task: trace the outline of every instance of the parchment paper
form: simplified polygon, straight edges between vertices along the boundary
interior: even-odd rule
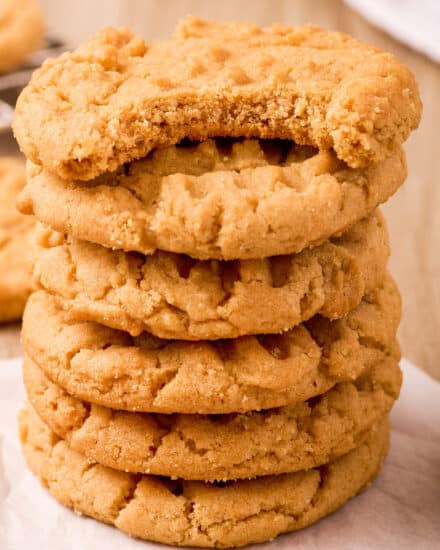
[[[382,472],[377,480],[368,490],[352,500],[336,513],[305,530],[281,537],[270,543],[248,547],[260,550],[288,550],[362,550],[366,549],[433,550],[440,548],[440,385],[408,362],[403,360],[404,382],[401,396],[392,413],[392,447]],[[162,545],[133,540],[113,528],[84,517],[80,517],[57,503],[26,469],[21,455],[17,435],[16,416],[24,397],[21,381],[20,359],[0,361],[0,550],[98,550],[146,550],[168,548]]]

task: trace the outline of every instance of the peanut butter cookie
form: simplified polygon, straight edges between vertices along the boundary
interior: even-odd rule
[[[2,0],[0,4],[0,73],[8,70],[25,61],[26,57],[36,49],[42,41],[44,29],[42,15],[37,3],[35,0]]]
[[[184,138],[200,140],[218,136],[239,137],[282,138],[324,149],[334,148],[338,157],[354,168],[382,160],[404,141],[420,121],[421,101],[413,74],[391,55],[361,43],[346,35],[312,26],[289,27],[277,25],[264,29],[244,24],[221,25],[189,18],[181,24],[174,39],[149,45],[125,29],[106,29],[71,53],[46,62],[35,74],[18,101],[14,128],[17,139],[27,157],[63,178],[88,180],[143,156],[156,147],[176,144]]]
[[[194,481],[171,480],[163,477],[133,475],[89,462],[86,457],[72,450],[65,441],[61,440],[41,421],[36,413],[29,406],[20,413],[20,435],[27,464],[58,501],[80,513],[115,526],[130,535],[139,538],[179,546],[220,547],[237,547],[272,539],[279,534],[304,528],[334,511],[370,484],[378,473],[389,448],[389,428],[387,419],[375,425],[363,443],[356,449],[328,464],[305,471],[255,479],[213,484]]]
[[[74,450],[80,452],[91,461],[120,470],[135,473],[146,473],[190,480],[223,481],[286,473],[313,468],[333,460],[360,446],[372,426],[389,412],[400,391],[401,375],[397,360],[389,358],[366,373],[354,382],[339,383],[324,394],[313,398],[309,401],[266,411],[224,415],[163,415],[117,411],[78,400],[53,383],[30,359],[25,357],[23,367],[24,381],[31,404],[46,424]]]
[[[193,342],[162,340],[145,333],[137,337],[90,322],[80,322],[59,308],[52,297],[41,291],[31,296],[24,315],[22,340],[26,353],[55,382],[75,397],[111,408],[146,412],[215,414],[265,409],[304,401],[329,389],[338,382],[354,380],[389,356],[399,358],[399,350],[394,341],[400,316],[400,297],[394,284],[388,277],[381,287],[370,293],[347,317],[334,321],[318,316],[280,335],[247,336],[231,340]]]
[[[0,309],[0,322],[6,322],[18,320],[22,315],[26,301],[31,291],[32,271],[32,260],[34,256],[32,249],[34,218],[21,215],[16,209],[15,204],[16,197],[25,184],[25,174],[24,165],[20,160],[10,157],[1,157],[0,162]]]
[[[379,212],[353,226],[339,238],[333,238],[319,246],[294,255],[255,260],[217,261],[198,261],[185,256],[159,251],[150,256],[111,250],[98,245],[73,239],[43,228],[37,232],[37,241],[40,245],[35,271],[35,283],[55,296],[58,303],[78,320],[92,320],[114,328],[126,331],[135,336],[145,330],[161,338],[192,340],[231,338],[249,334],[276,333],[287,330],[318,313],[330,318],[342,317],[356,307],[364,295],[380,285],[384,278],[389,251],[387,232],[383,217]]]
[[[366,168],[350,169],[330,152],[313,150],[278,141],[234,140],[226,147],[217,140],[209,140],[198,144],[186,144],[153,151],[146,159],[128,165],[115,173],[107,174],[91,182],[68,182],[35,165],[29,164],[27,185],[18,202],[19,209],[26,214],[35,214],[38,219],[60,232],[110,248],[152,254],[156,249],[185,254],[200,259],[252,259],[298,252],[343,231],[372,212],[398,189],[406,177],[406,163],[403,151],[399,149],[381,163]]]

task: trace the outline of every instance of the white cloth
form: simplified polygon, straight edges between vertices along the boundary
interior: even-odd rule
[[[424,53],[436,61],[440,63],[440,0],[345,0],[351,7],[357,11],[373,24],[381,28],[402,42]]]
[[[400,550],[432,550],[440,546],[440,385],[404,359],[402,366],[404,373],[404,383],[401,396],[392,413],[392,447],[381,474],[369,489],[351,501],[333,515],[300,532],[282,536],[270,543],[251,547],[257,550],[323,550],[369,550],[373,549]],[[24,397],[19,359],[0,362],[0,550],[23,550],[42,548],[46,550],[95,550],[100,547],[109,550],[162,550],[165,546],[133,540],[113,528],[84,517],[79,517],[56,502],[25,467],[17,438],[16,415]]]

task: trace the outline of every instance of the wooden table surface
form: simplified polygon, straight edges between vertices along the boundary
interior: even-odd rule
[[[74,45],[105,25],[124,25],[152,40],[169,36],[177,20],[188,13],[219,20],[245,20],[267,25],[274,21],[295,24],[311,22],[330,28],[343,31],[393,53],[413,70],[419,83],[424,104],[424,116],[419,130],[412,135],[406,146],[409,168],[409,177],[403,188],[384,207],[389,224],[392,247],[390,268],[400,286],[404,303],[400,337],[404,355],[440,380],[440,214],[440,186],[436,181],[440,168],[440,153],[437,134],[440,121],[440,66],[376,29],[340,1],[316,0],[312,2],[305,0],[224,0],[217,2],[194,0],[97,0],[77,0],[73,2],[57,0],[41,0],[49,28]],[[19,354],[18,327],[12,326],[0,329],[0,356],[10,356]],[[4,151],[4,142],[0,147]]]

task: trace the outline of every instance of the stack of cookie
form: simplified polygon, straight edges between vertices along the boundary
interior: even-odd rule
[[[421,106],[414,78],[394,58],[343,35],[309,27],[273,27],[263,30],[248,24],[215,24],[189,18],[179,25],[173,40],[149,46],[126,30],[106,30],[71,54],[43,64],[19,100],[15,125],[17,139],[29,159],[28,183],[19,200],[21,211],[37,215],[40,252],[34,275],[40,288],[29,300],[23,325],[24,376],[29,402],[20,417],[20,432],[27,463],[60,502],[140,538],[178,545],[237,546],[268,540],[281,533],[302,528],[334,510],[369,484],[378,472],[388,449],[389,430],[387,417],[400,389],[399,350],[395,337],[400,314],[400,297],[385,267],[389,251],[385,224],[377,206],[389,198],[405,180],[406,168],[401,144],[419,121]]]

